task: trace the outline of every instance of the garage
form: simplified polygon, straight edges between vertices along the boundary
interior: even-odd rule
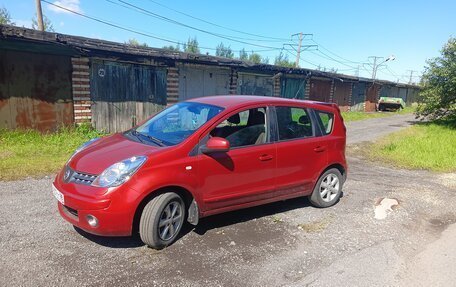
[[[166,70],[155,66],[118,62],[97,60],[92,62],[91,66],[90,81],[90,88],[92,104],[92,123],[95,128],[109,132],[116,132],[126,130],[161,110],[166,106]]]
[[[229,94],[230,76],[230,69],[224,69],[219,67],[184,65],[179,68],[179,101],[181,101],[198,97],[214,95],[225,95]]]
[[[238,86],[237,87],[237,94],[244,95],[272,96],[273,96],[274,86],[274,81],[271,75],[256,74],[250,73],[243,73],[239,72],[237,82]]]
[[[309,99],[314,101],[329,102],[330,100],[331,86],[332,82],[330,79],[318,78],[313,78],[311,79],[310,90]]]
[[[69,125],[73,124],[73,108],[71,82],[71,62],[69,56],[59,55],[54,55],[17,50],[11,50],[1,49],[0,54],[0,128],[17,129],[36,129],[42,131],[56,130],[59,126]],[[34,46],[30,43],[29,47]]]
[[[333,102],[337,104],[338,104],[339,107],[341,111],[348,111],[349,109],[349,101],[351,90],[351,83],[341,82],[342,81],[337,81],[335,82],[334,91]]]

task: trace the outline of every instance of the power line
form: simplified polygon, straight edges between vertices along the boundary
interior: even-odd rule
[[[275,49],[280,50],[281,48],[252,43],[240,40],[234,39],[232,37],[219,34],[209,31],[192,26],[155,13],[143,8],[132,4],[126,1],[120,0],[116,0],[125,5],[122,5],[112,0],[105,0],[111,3],[146,15],[164,21],[171,23],[204,33],[234,42],[236,42],[247,45],[252,46],[264,48]]]
[[[318,67],[320,66],[316,64],[307,60],[303,59],[301,58],[303,57],[299,57],[299,60],[307,63],[312,65],[316,67]],[[294,57],[296,57],[298,56],[290,51],[291,50],[286,49],[282,49],[287,52]]]
[[[349,60],[341,56],[340,56],[337,54],[324,47],[324,46],[312,39],[310,40],[312,41],[316,44],[321,48],[331,54],[345,61],[346,62],[352,63],[355,64],[362,64],[362,62],[360,62]]]
[[[202,22],[213,26],[228,30],[234,32],[242,34],[261,38],[268,39],[270,40],[249,39],[251,40],[258,41],[267,41],[271,42],[271,40],[279,42],[291,41],[289,40],[291,39],[273,37],[260,35],[258,34],[250,33],[231,28],[217,24],[213,22],[208,21],[198,17],[193,16],[189,14],[175,9],[160,3],[152,0],[148,0],[148,1],[165,8],[180,14],[188,17]]]
[[[110,26],[115,28],[133,33],[139,35],[169,43],[180,45],[184,43],[177,41],[168,39],[161,37],[148,33],[139,31],[128,27],[124,27],[119,24],[95,17],[84,14],[67,8],[50,2],[46,0],[41,0],[41,1],[58,8],[79,16]],[[257,52],[272,51],[277,50],[275,47],[274,49],[257,50],[253,50],[250,52]],[[201,46],[200,48],[208,50],[216,50],[216,48],[206,47]],[[234,52],[239,52],[242,50],[231,50]]]
[[[333,61],[345,66],[349,67],[353,69],[357,69],[353,66],[349,65],[334,58],[325,53],[318,49],[317,48],[317,52],[321,53],[321,54],[325,56],[322,56],[314,52],[311,52],[314,54],[318,56],[326,59],[329,60]]]

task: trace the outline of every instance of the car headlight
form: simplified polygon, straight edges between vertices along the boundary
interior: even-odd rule
[[[94,138],[84,143],[75,150],[73,154],[72,154],[68,160],[68,162],[78,153],[87,147],[94,142],[100,139],[101,138]]]
[[[125,182],[140,168],[142,164],[146,161],[147,157],[143,156],[136,156],[116,163],[112,165],[103,171],[100,176],[98,176],[92,184],[93,186],[102,187],[112,187],[121,185]]]

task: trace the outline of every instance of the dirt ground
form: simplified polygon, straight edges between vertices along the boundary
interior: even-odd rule
[[[456,262],[455,236],[456,208],[456,176],[452,174],[440,174],[423,171],[400,170],[368,162],[359,155],[354,144],[375,140],[375,138],[413,123],[413,115],[401,115],[390,117],[350,123],[348,127],[348,141],[351,145],[348,152],[349,176],[340,202],[332,208],[320,209],[311,206],[306,198],[296,199],[205,218],[195,229],[187,228],[182,237],[173,245],[159,252],[144,246],[138,237],[108,238],[90,235],[75,229],[59,217],[51,192],[52,177],[0,183],[0,281],[2,286],[98,286],[102,285],[137,286],[428,286],[455,286],[456,279],[452,268]],[[385,198],[395,199],[398,203],[385,213],[385,219],[375,219],[375,207]]]

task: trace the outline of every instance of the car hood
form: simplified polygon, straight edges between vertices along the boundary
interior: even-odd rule
[[[68,165],[74,170],[91,174],[99,174],[114,163],[127,159],[134,156],[139,156],[143,155],[147,156],[163,148],[153,146],[140,143],[130,140],[121,134],[114,134],[114,135],[102,138],[94,142],[78,153],[73,156]]]

